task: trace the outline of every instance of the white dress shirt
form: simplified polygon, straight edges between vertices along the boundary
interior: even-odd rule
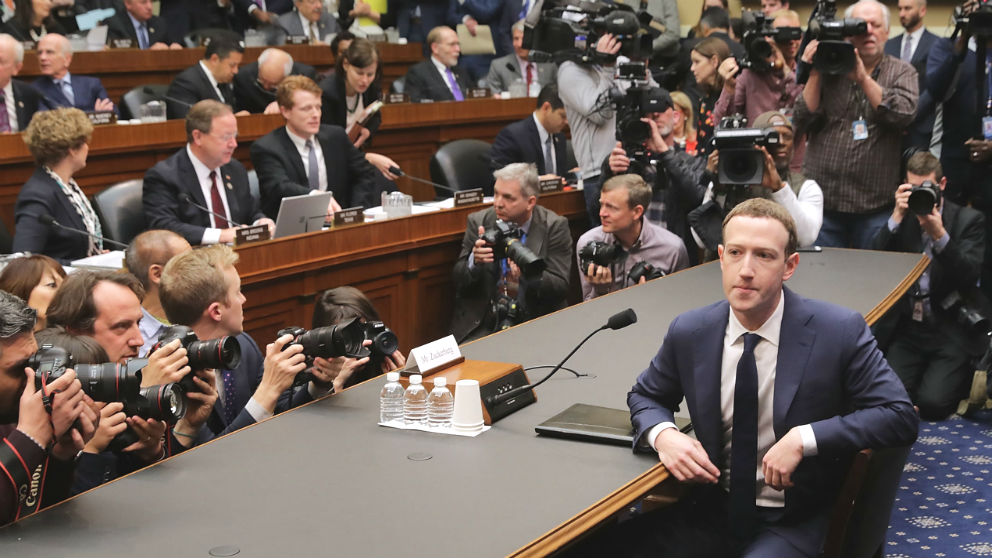
[[[218,83],[209,69],[201,59],[199,63],[202,69],[214,90],[218,100],[221,102],[226,102],[224,95],[220,91]]]
[[[451,83],[447,75],[448,67],[446,66],[434,56],[430,56],[430,60],[441,76],[443,81],[454,96],[454,91],[452,87]],[[457,79],[452,70],[452,74],[455,78],[457,84]],[[463,95],[466,92],[462,91]]]
[[[545,156],[546,144],[551,134],[545,129],[537,116],[536,110],[532,115],[536,125],[539,136],[542,159],[544,159],[545,173],[556,173],[556,160],[548,161]],[[555,147],[553,143],[551,153],[552,159],[555,155]]]
[[[12,83],[9,79],[7,85],[3,88],[7,114],[10,127],[10,132],[17,132],[21,130],[17,119],[16,106],[17,101],[14,97]]]
[[[230,211],[225,190],[226,179],[219,169],[210,169],[195,156],[187,144],[187,153],[192,163],[202,193],[205,201],[205,205],[210,211],[226,216],[230,226],[234,226],[230,217]],[[212,170],[216,170],[217,183],[221,193],[222,208],[213,208],[211,191],[214,183],[210,180],[209,175]],[[219,242],[222,229],[206,227],[200,244],[215,244]],[[213,216],[211,215],[208,220],[213,224]]]
[[[910,46],[910,61],[915,54],[915,52],[918,47],[926,26],[921,25],[917,30],[911,33],[904,32],[900,46],[899,57],[901,57],[906,42],[912,36],[912,42]]]
[[[310,137],[312,144],[317,156],[317,160],[319,191],[324,192],[328,190],[327,177],[327,173],[325,161],[320,144],[315,135]],[[309,158],[309,150],[306,145],[307,139],[297,135],[287,126],[286,130],[289,136],[302,160],[303,166],[309,180],[310,177]],[[312,192],[318,192],[317,189]]]

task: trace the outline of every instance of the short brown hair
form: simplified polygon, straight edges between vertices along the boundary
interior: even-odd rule
[[[786,259],[798,250],[798,237],[795,222],[792,217],[782,205],[770,200],[762,198],[751,198],[735,206],[724,218],[722,226],[722,233],[724,233],[729,222],[736,216],[773,219],[780,222],[785,228],[788,234],[788,239],[785,248]]]
[[[311,79],[305,76],[295,75],[285,77],[276,88],[276,103],[283,108],[290,109],[294,106],[293,97],[296,91],[307,91],[314,94],[319,98],[322,96],[322,89]]]
[[[336,66],[338,73],[343,71],[343,64],[346,60],[351,66],[358,68],[367,68],[373,64],[377,64],[376,73],[376,78],[380,77],[382,69],[380,63],[380,56],[374,43],[364,38],[355,38],[348,47],[339,55]],[[344,73],[340,73],[338,75],[342,82],[345,78]]]
[[[45,328],[35,334],[37,345],[49,344],[63,349],[69,353],[77,364],[100,364],[108,362],[109,358],[104,348],[92,337],[70,333],[60,326]]]
[[[0,290],[13,294],[27,301],[32,291],[40,282],[45,271],[50,269],[58,276],[65,278],[66,273],[62,266],[55,260],[47,256],[39,254],[35,254],[14,259],[9,262],[0,274]]]
[[[214,302],[226,302],[227,292],[227,284],[223,273],[225,268],[235,266],[239,259],[238,254],[226,245],[220,244],[180,253],[168,261],[163,271],[160,286],[160,301],[169,321],[175,324],[190,326],[198,321],[206,309]]]
[[[324,291],[317,297],[312,322],[312,328],[331,326],[352,318],[358,318],[364,321],[382,321],[378,313],[371,302],[361,290],[351,286],[342,286]]]
[[[60,108],[36,113],[24,133],[23,140],[32,154],[38,166],[51,166],[65,159],[69,154],[70,150],[79,148],[84,144],[88,142],[93,132],[93,125],[83,111],[75,108]]]
[[[185,123],[187,141],[193,143],[193,131],[199,131],[204,134],[210,134],[214,118],[228,114],[234,114],[230,106],[219,101],[210,99],[206,99],[195,103],[190,109],[186,116]]]
[[[652,196],[652,189],[646,183],[642,177],[636,174],[623,174],[612,177],[605,182],[602,187],[602,192],[608,192],[624,188],[628,191],[628,206],[631,210],[639,204],[646,212],[650,204]]]
[[[942,167],[939,159],[928,151],[921,151],[912,155],[908,160],[906,164],[906,172],[919,176],[927,176],[933,173],[938,183],[943,177]]]
[[[142,301],[145,293],[142,285],[134,275],[125,272],[81,270],[69,275],[57,291],[47,311],[47,326],[61,326],[68,331],[78,333],[91,333],[98,314],[93,298],[93,292],[98,283],[106,281],[118,284],[131,290]]]

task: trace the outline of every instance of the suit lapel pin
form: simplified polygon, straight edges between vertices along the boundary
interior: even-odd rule
[[[23,109],[24,108],[24,104],[23,101],[18,101],[17,103],[18,107]]]
[[[233,186],[231,182],[230,181],[231,179],[229,175],[225,175],[226,186],[228,190],[232,190],[233,192]]]
[[[149,27],[148,30],[149,33],[155,33],[155,29],[153,27]]]

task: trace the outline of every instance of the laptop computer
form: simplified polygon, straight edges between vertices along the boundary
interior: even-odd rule
[[[631,447],[633,441],[633,430],[630,419],[630,412],[626,409],[617,409],[577,403],[567,409],[535,427],[537,433],[543,435]],[[675,417],[675,424],[682,432],[687,433],[693,429],[691,423],[687,418]]]
[[[332,194],[328,192],[322,192],[318,194],[284,197],[281,201],[280,208],[277,216],[275,233],[272,238],[276,238],[322,230],[327,214],[327,210]]]

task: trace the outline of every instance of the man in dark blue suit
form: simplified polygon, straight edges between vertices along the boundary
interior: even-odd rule
[[[74,107],[84,111],[114,111],[115,107],[99,79],[94,77],[70,74],[69,69],[72,59],[72,46],[67,38],[59,34],[49,33],[40,39],[37,46],[38,62],[42,75],[33,85],[45,96],[49,103],[64,107]]]
[[[108,18],[100,23],[108,26],[108,41],[130,39],[134,48],[158,50],[167,49],[181,49],[182,45],[178,42],[169,40],[169,31],[166,21],[153,13],[151,0],[124,0],[123,5],[125,9],[118,9],[114,16]]]
[[[930,141],[935,117],[935,106],[934,99],[928,91],[926,75],[927,60],[931,48],[939,38],[924,27],[923,20],[927,11],[927,0],[898,0],[900,22],[904,29],[904,33],[885,41],[884,53],[901,59],[914,67],[918,72],[919,99],[916,118],[907,130],[907,135],[904,141],[904,147],[916,147],[929,150]]]
[[[410,67],[405,77],[405,91],[414,103],[423,100],[440,101],[461,101],[472,84],[468,75],[463,69],[457,66],[460,54],[460,44],[456,32],[449,27],[439,26],[431,30],[427,37],[427,43],[430,53],[427,59]]]
[[[564,105],[558,94],[558,87],[554,82],[542,88],[537,98],[537,110],[530,116],[507,126],[499,132],[493,142],[490,158],[490,167],[495,171],[509,164],[523,162],[536,164],[539,175],[553,174],[561,176],[569,170],[566,158],[566,140],[562,132],[567,125],[567,119]]]
[[[243,57],[245,45],[241,38],[230,32],[219,31],[210,37],[204,51],[204,57],[199,62],[177,74],[167,90],[167,111],[169,119],[184,118],[192,105],[200,100],[211,99],[218,100],[232,107],[237,106],[235,93],[232,83]]]
[[[13,78],[20,70],[22,66],[24,53],[23,45],[11,35],[0,33],[0,133],[9,132],[17,132],[26,129],[33,115],[40,110],[47,110],[51,108],[39,91],[32,86]]]
[[[739,204],[724,220],[723,243],[719,248],[725,300],[681,315],[672,322],[661,349],[627,395],[638,449],[653,450],[676,479],[696,485],[675,505],[621,524],[616,533],[624,537],[621,554],[662,555],[818,556],[824,539],[829,512],[853,454],[861,449],[905,445],[915,440],[919,420],[900,381],[886,363],[862,317],[849,310],[796,295],[782,285],[795,272],[799,259],[795,224],[782,206],[758,197]],[[697,437],[696,441],[674,428],[674,413],[685,397]]]
[[[263,215],[259,208],[259,201],[251,195],[246,171],[243,164],[231,158],[237,145],[237,120],[229,107],[218,101],[204,100],[194,105],[186,117],[187,145],[169,158],[161,161],[147,171],[143,184],[143,204],[145,219],[149,228],[170,230],[183,236],[192,245],[226,243],[234,241],[236,228],[248,224],[266,224],[274,233],[274,223]],[[198,208],[194,203],[207,209]]]

